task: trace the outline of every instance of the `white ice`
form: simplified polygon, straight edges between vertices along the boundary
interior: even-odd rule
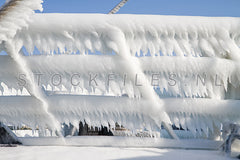
[[[188,128],[193,131],[202,129],[206,132],[212,131],[216,128],[220,128],[222,122],[228,120],[239,122],[238,107],[237,108],[240,90],[239,86],[240,36],[240,18],[165,16],[143,15],[114,15],[92,14],[35,14],[31,16],[34,9],[41,9],[41,1],[10,1],[6,10],[2,9],[0,13],[3,18],[0,23],[1,28],[0,33],[0,49],[6,51],[11,58],[2,55],[0,66],[1,89],[3,93],[2,102],[1,120],[6,123],[25,123],[33,127],[37,125],[44,126],[48,125],[56,129],[56,123],[63,122],[71,122],[75,124],[84,119],[90,124],[98,126],[110,123],[119,122],[130,128],[136,128],[159,129],[163,120],[168,123],[173,122],[177,125],[181,124],[184,128]],[[149,79],[154,72],[161,75],[159,88],[161,93],[166,91],[170,97],[178,97],[179,99],[166,100],[160,99],[154,90]],[[104,82],[109,72],[121,74],[126,73],[128,78],[125,88],[118,83],[122,79],[117,77],[108,90]],[[100,74],[99,87],[88,87],[85,81],[90,71]],[[58,87],[53,87],[49,81],[49,77],[56,71],[64,75],[63,84]],[[79,87],[72,87],[69,83],[69,74],[80,73],[83,78]],[[26,75],[26,79],[30,86],[20,87],[14,80],[19,76],[19,72]],[[46,91],[53,90],[52,95],[63,90],[68,93],[62,100],[57,96],[50,96],[43,91],[42,86]],[[33,73],[40,73],[47,75],[43,79],[43,85],[37,86]],[[33,97],[6,97],[10,91],[13,95],[20,94],[24,88]],[[116,98],[109,103],[107,95],[120,96],[126,94],[130,96],[119,103]],[[168,74],[176,73],[178,83],[170,88]],[[134,85],[135,74],[140,74],[145,85],[141,87]],[[205,85],[196,86],[196,77],[205,75],[208,77],[204,81]],[[71,96],[70,92],[76,92],[80,90],[85,97]],[[26,105],[17,109],[16,103],[20,102]],[[88,54],[101,51],[102,55],[90,55]],[[25,48],[30,55],[26,57],[23,53]],[[79,104],[75,104],[75,99],[83,99]],[[99,98],[91,97],[92,94],[104,96]],[[23,14],[17,14],[24,8]],[[39,56],[33,55],[35,51]],[[197,98],[208,98],[203,100]],[[149,125],[145,127],[144,122]],[[16,115],[17,119],[11,116]],[[116,106],[113,110],[111,106]],[[22,111],[25,106],[26,110]]]

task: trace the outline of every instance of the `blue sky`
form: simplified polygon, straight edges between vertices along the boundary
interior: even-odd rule
[[[124,14],[149,14],[170,15],[178,15],[201,16],[225,16],[240,17],[240,0],[129,0],[129,2],[121,9],[119,13]],[[117,3],[122,0],[44,0],[44,13],[104,13],[108,13]],[[2,5],[5,0],[0,0],[0,5]]]
[[[240,17],[240,0],[129,0],[125,6],[121,9],[119,13],[126,14],[151,14],[172,15],[180,15],[203,16],[229,16]],[[48,0],[44,2],[44,12],[46,13],[50,12],[79,13],[106,13],[114,7],[117,3],[122,0]]]

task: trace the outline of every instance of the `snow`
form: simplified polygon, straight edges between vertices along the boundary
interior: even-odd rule
[[[226,58],[228,55],[230,59],[237,60],[239,48],[238,49],[239,43],[239,18],[194,17],[174,16],[144,15],[115,15],[93,14],[35,14],[33,17],[28,29],[17,34],[15,38],[19,41],[24,39],[23,46],[31,53],[33,52],[34,46],[39,49],[40,53],[50,54],[55,52],[58,53],[70,53],[79,51],[83,54],[89,51],[99,51],[103,53],[114,51],[119,54],[119,38],[123,37],[126,41],[126,45],[130,50],[132,55],[150,52],[151,55],[160,54],[160,52],[164,55],[172,55],[173,51],[177,56],[201,56]]]
[[[162,76],[160,89],[162,93],[165,89],[169,95],[185,97],[202,97],[219,99],[230,98],[237,99],[239,83],[238,63],[239,41],[239,18],[194,17],[166,16],[126,15],[76,14],[37,14],[33,16],[28,28],[18,33],[14,38],[18,42],[26,48],[29,53],[31,53],[38,48],[40,54],[56,54],[79,53],[83,55],[89,52],[99,51],[104,54],[115,52],[118,56],[85,56],[77,55],[76,57],[68,56],[53,56],[52,58],[39,56],[34,60],[33,64],[42,63],[49,60],[43,67],[37,66],[35,71],[42,72],[41,68],[52,73],[57,71],[70,73],[77,72],[86,73],[86,71],[98,73],[103,75],[102,79],[106,79],[106,73],[112,72],[123,73],[128,73],[131,81],[133,74],[150,73],[160,73]],[[147,94],[142,96],[149,100],[156,96],[148,86],[144,89],[140,87],[135,87],[130,84],[123,92],[123,87],[116,84],[110,89],[114,95],[121,95],[125,91],[131,97],[138,97],[142,94]],[[170,73],[176,73],[179,82],[173,87],[169,87],[167,76]],[[200,87],[195,85],[197,76],[203,76],[206,74],[207,78],[205,81],[205,85]],[[105,84],[101,83],[101,86],[96,89],[105,95],[107,90]],[[91,88],[82,83],[81,90],[96,91],[95,87]],[[186,76],[193,77],[189,81],[184,82]],[[72,89],[70,85],[64,84],[68,91]],[[144,57],[139,58],[134,58],[136,53]],[[143,83],[147,77],[143,74]],[[95,61],[101,61],[97,66]],[[144,56],[146,54],[152,55],[150,57]],[[221,87],[215,85],[219,82]],[[69,82],[68,78],[63,82]],[[228,91],[228,95],[225,95],[225,91]],[[49,85],[46,81],[45,87]],[[189,86],[185,86],[187,82]],[[156,97],[154,101],[158,101]]]
[[[203,149],[214,150],[219,149],[222,143],[222,141],[207,140],[201,139],[187,139],[177,140],[165,138],[165,139],[161,138],[143,137],[135,137],[107,136],[72,136],[74,137],[69,136],[64,138],[60,137],[21,137],[17,139],[24,145],[27,146],[79,146],[84,147],[84,146],[107,147],[150,147],[161,148],[194,149]]]
[[[33,160],[31,159],[40,160],[50,160],[55,159],[62,160],[69,159],[74,160],[82,159],[95,160],[95,159],[104,160],[157,160],[161,159],[168,160],[182,159],[187,160],[211,160],[215,159],[220,160],[229,160],[234,158],[228,158],[224,156],[221,152],[217,151],[195,150],[179,150],[169,149],[147,148],[124,148],[102,147],[75,147],[53,146],[45,146],[43,147],[39,146],[31,147],[22,146],[14,148],[0,148],[1,160],[6,160],[4,159],[13,160]]]
[[[28,23],[31,16],[33,15],[35,9],[36,10],[42,10],[42,0],[26,0],[22,1],[16,0],[7,0],[5,4],[0,8],[0,46],[3,47],[2,44],[6,42],[3,41],[8,41],[8,40],[13,38],[17,32],[23,28],[28,26]]]
[[[196,138],[201,134],[200,137],[215,139],[220,136],[221,124],[226,121],[239,122],[239,101],[240,85],[239,81],[240,39],[240,19],[228,17],[195,17],[173,16],[141,15],[114,15],[92,14],[33,14],[33,10],[41,8],[41,0],[34,0],[16,1],[12,0],[0,10],[0,51],[5,50],[9,56],[1,56],[0,65],[1,90],[4,94],[0,98],[1,105],[0,120],[6,124],[19,125],[25,124],[33,128],[39,127],[43,130],[47,128],[60,132],[60,122],[70,122],[78,127],[79,120],[85,121],[91,126],[109,126],[114,127],[116,121],[131,130],[144,129],[151,131],[159,131],[162,124],[168,124],[173,123],[186,129],[190,129]],[[50,77],[58,71],[63,77],[61,86],[55,86],[49,82]],[[156,93],[149,79],[154,74],[160,74],[158,93]],[[99,86],[89,86],[88,79],[91,73],[99,74]],[[80,85],[76,87],[69,84],[72,74],[81,73]],[[25,74],[27,85],[23,87],[14,81],[18,78],[19,74]],[[114,73],[122,75],[113,80],[109,88],[105,83],[110,73]],[[38,85],[34,74],[44,74],[43,84]],[[169,85],[171,73],[176,73],[176,82],[174,86]],[[196,86],[196,78],[207,76],[203,81],[204,85]],[[141,77],[142,85],[136,85],[136,74]],[[119,84],[125,73],[128,81]],[[165,91],[168,98],[172,96],[172,99],[163,99]],[[15,96],[24,91],[24,96]],[[84,96],[73,96],[77,92]],[[97,52],[101,55],[89,55]],[[24,56],[24,51],[29,54]],[[169,124],[163,127],[168,128]]]
[[[148,80],[151,81],[153,74],[157,74],[159,79],[159,85],[161,92],[165,89],[169,95],[184,97],[196,97],[222,99],[226,98],[237,99],[238,97],[238,88],[240,79],[239,72],[240,67],[238,63],[230,60],[222,59],[216,59],[204,57],[200,58],[186,57],[163,57],[159,58],[151,57],[142,57],[137,59]],[[40,83],[45,86],[50,85],[52,89],[54,86],[51,81],[54,74],[60,74],[62,79],[62,85],[70,92],[72,88],[71,82],[73,77],[77,82],[76,83],[81,82],[75,88],[76,90],[78,87],[82,94],[85,89],[87,94],[98,94],[93,92],[98,90],[100,95],[104,95],[108,94],[117,95],[128,94],[129,97],[139,97],[140,92],[138,88],[134,89],[128,77],[126,79],[126,84],[124,87],[124,70],[118,68],[120,63],[123,67],[127,62],[120,59],[114,56],[101,56],[93,55],[89,56],[73,55],[59,55],[57,56],[36,56],[24,57],[27,64],[35,76],[34,76],[36,84],[40,78]],[[10,56],[2,56],[0,62],[1,69],[0,72],[1,81],[9,87],[17,90],[23,88],[18,85],[18,75],[23,74],[16,65],[11,60]],[[98,86],[93,85],[89,87],[89,73],[98,75],[97,80]],[[171,73],[175,75],[176,85],[174,86],[169,86],[170,76]],[[114,77],[108,88],[107,82],[109,74],[114,74]],[[206,85],[203,85],[200,79],[204,79]],[[135,73],[134,75],[138,74],[141,81],[142,79],[140,73]],[[236,86],[231,88],[229,85]],[[40,77],[36,76],[41,73]],[[9,68],[7,70],[3,68]],[[1,90],[3,93],[4,89]],[[229,94],[228,96],[225,92]]]
[[[145,100],[130,99],[127,97],[99,96],[94,96],[52,95],[47,98],[49,105],[49,110],[59,122],[70,122],[77,128],[80,120],[84,121],[84,118],[89,125],[97,126],[101,126],[101,124],[108,126],[108,121],[112,127],[115,128],[115,121],[127,128],[133,130],[146,128],[147,130],[158,131],[160,130],[155,124],[151,116],[144,110],[141,108],[148,108],[149,102]],[[177,126],[181,124],[183,128],[187,128],[195,133],[196,128],[204,131],[207,136],[211,137],[210,131],[214,131],[216,126],[220,130],[222,122],[229,121],[239,121],[239,100],[217,100],[219,101],[208,99],[173,99],[169,98],[167,99],[162,99],[163,103],[167,104],[166,111],[170,116],[170,118]],[[48,122],[48,118],[41,109],[41,103],[32,97],[28,96],[21,96],[17,97],[0,97],[0,121],[14,125],[21,125],[22,123],[36,129],[36,125],[43,125]],[[34,103],[34,109],[32,106]]]

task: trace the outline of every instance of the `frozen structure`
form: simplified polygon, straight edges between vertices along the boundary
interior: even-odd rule
[[[6,126],[1,123],[0,124],[0,136],[1,134],[0,139],[0,145],[1,143],[0,148],[2,144],[20,144],[17,139],[18,139],[14,133]]]
[[[0,122],[9,125],[27,125],[33,129],[38,128],[42,130],[47,128],[57,132],[57,135],[61,135],[61,125],[70,123],[78,129],[80,121],[85,122],[90,126],[98,127],[105,126],[114,130],[116,122],[132,132],[147,131],[158,137],[163,137],[166,129],[172,138],[187,137],[215,140],[221,136],[221,127],[224,122],[232,122],[239,123],[240,115],[240,18],[191,17],[148,15],[117,15],[95,14],[36,14],[32,10],[41,10],[41,0],[13,0],[8,2],[0,9],[0,49],[8,54],[0,56],[0,79],[1,83],[0,110]],[[180,129],[185,132],[179,135]],[[172,130],[171,124],[177,130]]]
[[[222,148],[225,153],[229,156],[231,153],[231,147],[234,141],[238,139],[240,140],[240,126],[236,124],[226,124],[226,122],[223,126],[223,132],[226,136],[225,141],[225,143],[224,143]],[[240,154],[238,157],[240,158]]]

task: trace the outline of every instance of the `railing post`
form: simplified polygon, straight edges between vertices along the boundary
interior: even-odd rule
[[[226,132],[227,135],[223,145],[222,148],[223,152],[228,156],[232,155],[231,154],[231,147],[233,143],[236,139],[239,139],[240,141],[240,126],[236,124],[226,124],[228,125],[224,125],[223,131]]]

